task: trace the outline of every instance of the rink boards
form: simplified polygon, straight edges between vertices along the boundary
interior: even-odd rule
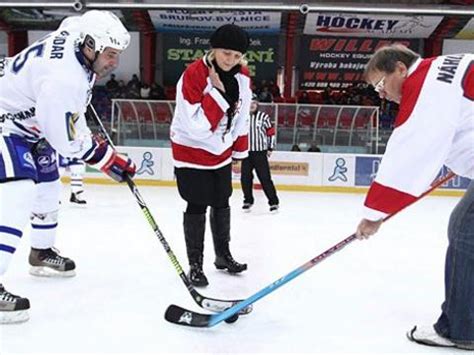
[[[371,155],[349,154],[276,151],[271,156],[269,160],[273,180],[279,189],[309,191],[365,192],[376,175],[382,155]],[[129,156],[137,165],[136,181],[140,184],[149,185],[174,185],[174,178],[171,148],[128,147],[118,147],[119,151]],[[471,180],[465,178],[455,177],[440,189],[440,194],[459,195],[466,188]],[[113,182],[101,173],[88,166],[86,174],[86,181],[98,183]],[[240,162],[233,162],[233,177],[236,187],[239,187],[240,169]],[[441,173],[445,173],[447,169],[443,168]],[[258,179],[253,181],[258,183]]]

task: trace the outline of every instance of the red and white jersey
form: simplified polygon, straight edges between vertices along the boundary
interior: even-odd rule
[[[188,66],[178,82],[176,93],[176,107],[170,130],[170,135],[172,146],[173,159],[175,167],[185,167],[201,169],[216,169],[231,163],[232,158],[243,159],[248,156],[248,135],[251,97],[250,80],[247,68],[243,67],[240,72],[235,75],[239,88],[239,98],[231,126],[227,127],[228,117],[226,112],[230,106],[221,93],[210,83],[209,70],[205,62],[205,57]]]
[[[95,79],[95,74],[88,69],[80,52],[77,43],[79,36],[79,29],[74,27],[76,17],[66,19],[59,29],[34,43],[12,58],[7,58],[0,62],[0,131],[3,136],[13,135],[23,137],[26,141],[35,142],[42,138],[46,138],[51,145],[63,156],[67,156],[81,158],[90,150],[93,145],[84,115],[86,106],[90,100]]]
[[[395,128],[390,138],[376,177],[369,190],[364,204],[363,217],[370,220],[378,220],[397,211],[412,202],[430,187],[430,186],[444,164],[456,174],[468,178],[474,178],[474,54],[458,54],[418,60],[409,69],[408,76],[403,84],[399,113],[395,121]]]

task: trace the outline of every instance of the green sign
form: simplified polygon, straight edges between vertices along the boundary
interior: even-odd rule
[[[174,86],[185,69],[187,65],[204,56],[210,47],[209,40],[210,34],[193,33],[183,34],[181,35],[168,33],[163,36],[163,82],[165,86]],[[252,79],[257,82],[264,80],[275,80],[278,64],[278,36],[261,36],[257,38],[251,38],[250,45],[245,57],[248,62],[248,66]]]

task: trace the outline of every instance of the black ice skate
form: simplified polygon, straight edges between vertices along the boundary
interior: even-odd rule
[[[80,191],[76,193],[71,193],[70,200],[71,203],[74,203],[80,205],[86,205],[87,203],[87,201],[83,199],[82,195],[83,191]]]
[[[5,324],[25,322],[29,319],[28,310],[30,308],[30,304],[28,299],[12,294],[5,290],[2,284],[0,284],[0,324]]]
[[[247,264],[242,264],[235,261],[230,253],[227,254],[223,256],[216,256],[215,263],[214,263],[217,269],[224,270],[226,269],[229,273],[233,274],[242,272],[243,271],[247,270]]]
[[[243,207],[242,205],[242,210],[245,212],[250,212],[253,205],[252,203],[244,202]]]
[[[277,204],[273,205],[270,205],[269,210],[272,213],[277,213],[279,209],[279,205]]]
[[[31,266],[30,273],[35,276],[54,277],[71,277],[75,276],[75,265],[74,261],[66,257],[63,257],[59,255],[57,250],[53,248],[45,249],[39,249],[31,248],[29,259],[29,262]]]
[[[207,278],[204,273],[202,267],[202,261],[201,263],[197,262],[199,263],[195,263],[191,264],[189,274],[188,272],[188,277],[192,285],[196,286],[197,287],[203,287],[208,285],[209,284]]]

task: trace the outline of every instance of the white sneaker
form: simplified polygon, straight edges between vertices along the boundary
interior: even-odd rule
[[[451,347],[466,350],[472,350],[474,349],[471,345],[467,345],[459,344],[454,343],[448,339],[443,337],[436,332],[433,326],[423,326],[419,327],[415,326],[411,331],[407,332],[408,339],[419,344],[430,346],[439,347]]]

